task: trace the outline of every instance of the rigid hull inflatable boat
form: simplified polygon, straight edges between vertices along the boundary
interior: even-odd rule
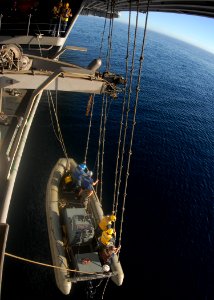
[[[95,234],[95,230],[103,216],[103,210],[95,191],[89,198],[84,191],[79,198],[75,191],[75,185],[69,189],[65,188],[63,183],[69,166],[71,177],[77,165],[73,159],[61,158],[56,164],[52,171],[48,182],[46,196],[46,209],[48,229],[51,251],[57,285],[63,294],[69,294],[73,283],[80,281],[84,281],[98,279],[102,279],[109,276],[117,286],[122,285],[124,276],[122,268],[117,255],[114,255],[111,260],[110,268],[107,268],[100,258],[99,251]]]

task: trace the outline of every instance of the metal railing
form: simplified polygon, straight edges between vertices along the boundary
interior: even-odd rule
[[[0,35],[13,35],[11,36],[20,35],[24,35],[26,36],[38,34],[38,33],[42,35],[56,37],[63,37],[65,34],[65,30],[62,30],[62,25],[61,18],[59,18],[59,20],[50,19],[49,22],[39,22],[36,20],[34,20],[33,15],[29,14],[27,19],[24,21],[20,19],[16,19],[15,22],[6,17],[5,18],[3,14],[0,14]]]

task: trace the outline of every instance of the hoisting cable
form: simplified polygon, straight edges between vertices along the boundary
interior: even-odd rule
[[[150,0],[148,0],[147,7],[145,22],[143,39],[142,43],[142,47],[139,61],[140,61],[139,69],[138,70],[138,76],[136,90],[136,97],[134,107],[134,111],[133,116],[131,136],[129,147],[129,152],[127,166],[127,170],[126,174],[124,192],[124,196],[122,206],[122,212],[120,228],[121,228],[119,235],[119,245],[121,245],[122,229],[124,217],[125,205],[126,195],[129,173],[130,162],[132,153],[132,148],[134,133],[134,131],[136,123],[136,117],[139,95],[141,78],[142,68],[144,57],[144,53],[146,36],[148,19],[149,8]],[[119,258],[119,252],[118,254],[118,260]]]
[[[100,120],[100,125],[99,136],[98,145],[97,162],[97,180],[99,177],[100,161],[100,151],[101,145],[102,133],[102,129],[103,125],[102,124],[103,120],[103,116],[105,103],[105,94],[103,94],[102,101],[102,106]],[[97,194],[98,191],[98,186],[97,184],[95,188]],[[99,187],[102,183],[103,182],[99,182]]]
[[[56,105],[54,106],[52,95],[50,91],[47,92],[49,97],[48,96],[50,111],[51,118],[53,129],[57,139],[60,143],[65,156],[67,159],[68,161],[68,157],[65,145],[63,139],[59,123],[58,119],[57,108],[57,92],[56,95]],[[57,125],[58,135],[57,134],[54,127],[53,116],[52,118],[50,103],[52,104],[53,109],[56,122]]]
[[[98,149],[97,166],[97,178],[99,178],[99,168],[100,170],[100,174],[99,189],[100,187],[99,195],[100,203],[102,203],[102,190],[103,180],[102,182],[103,174],[104,152],[105,136],[105,131],[106,119],[107,119],[106,115],[108,98],[104,96],[103,97],[103,101],[105,108],[104,110],[105,112],[103,117],[103,109],[102,107],[102,112],[101,119],[102,117],[102,122],[100,122],[100,132]],[[109,28],[108,43],[108,47],[106,57],[106,67],[107,71],[109,70],[111,53],[113,27],[113,15],[115,3],[115,0],[111,0],[111,10]],[[101,164],[100,161],[100,152],[101,140],[102,142],[102,147]],[[98,185],[96,188],[96,193],[98,189]],[[101,51],[102,47],[100,50],[100,54],[101,56]],[[108,12],[108,7],[109,5],[108,3],[107,10]],[[104,34],[103,32],[103,36],[104,38]],[[102,43],[103,45],[103,41],[102,39]]]
[[[89,101],[91,101],[91,109],[90,118],[88,132],[87,141],[85,153],[84,160],[86,163],[87,159],[88,148],[90,136],[91,127],[93,112],[94,104],[94,100],[95,94],[93,94],[92,96],[91,94]]]
[[[121,151],[121,156],[119,172],[118,180],[116,197],[115,208],[115,214],[117,214],[118,201],[119,197],[120,189],[121,178],[122,174],[123,164],[124,155],[125,151],[126,137],[127,132],[129,115],[130,109],[131,96],[132,90],[132,83],[134,68],[134,64],[136,48],[137,32],[138,28],[139,8],[139,0],[138,1],[137,6],[136,23],[135,25],[134,42],[132,54],[132,60],[130,72],[129,87],[127,105],[126,110],[125,127],[124,125],[123,141]]]
[[[108,99],[108,95],[105,95],[105,99],[104,114],[104,118],[102,124],[103,122],[102,135],[102,147],[101,160],[101,164],[100,169],[101,167],[100,174],[100,193],[99,197],[100,199],[100,203],[102,203],[102,194],[103,178],[103,172],[104,160],[104,156],[105,140],[106,123],[107,117],[107,109]]]
[[[101,146],[101,142],[103,139],[103,125],[104,115],[105,99],[105,94],[103,94],[102,106],[100,118],[100,129],[99,133],[98,150],[97,155],[94,167],[95,170],[95,164],[97,167],[97,178],[99,178],[100,164],[100,155],[101,149],[100,151]],[[107,113],[106,118],[106,123],[107,121],[110,110],[111,104],[113,100],[113,98],[109,104]],[[98,187],[97,184],[95,188],[97,194]]]
[[[107,1],[107,7],[105,19],[104,24],[103,30],[102,34],[101,41],[100,49],[99,58],[101,58],[101,55],[103,46],[104,36],[106,28],[106,24],[108,12],[109,6],[109,1]]]
[[[109,26],[108,44],[108,46],[106,58],[106,67],[107,73],[110,69],[110,63],[112,48],[112,38],[113,32],[114,16],[113,18],[114,14],[115,4],[115,0],[112,0],[111,3],[111,14]]]
[[[89,99],[87,105],[85,116],[88,117],[90,112],[91,112],[93,97],[92,93],[89,97]]]
[[[66,157],[68,163],[68,157],[66,149],[62,135],[59,123],[57,112],[57,91],[56,94],[56,109],[53,102],[53,100],[52,95],[50,91],[47,91],[48,101],[49,105],[50,119],[51,117],[52,126],[54,133],[57,139],[60,143],[65,157]],[[55,129],[53,118],[51,110],[51,104],[52,106],[55,118],[58,134],[57,133]]]
[[[128,32],[127,48],[126,55],[126,69],[125,82],[124,93],[122,109],[121,115],[120,128],[118,140],[118,145],[116,162],[115,173],[114,189],[113,200],[112,212],[115,213],[116,208],[118,204],[116,204],[116,193],[117,189],[118,171],[118,167],[120,155],[121,137],[122,136],[123,122],[124,113],[126,102],[127,83],[128,81],[128,64],[129,54],[130,36],[131,18],[131,4],[132,2],[130,0],[129,5],[129,13]]]

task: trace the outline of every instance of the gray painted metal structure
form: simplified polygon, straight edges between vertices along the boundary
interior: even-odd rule
[[[181,1],[173,0],[167,0],[163,1],[155,0],[139,0],[139,10],[143,13],[147,11],[147,7],[149,2],[149,12],[163,12],[183,14],[187,14],[208,17],[214,18],[214,1],[193,1],[185,0]],[[101,0],[92,1],[94,0],[87,0],[81,13],[81,14],[90,15],[100,16],[105,17],[107,12],[108,18],[111,14],[111,1]],[[125,11],[129,11],[130,7],[130,1],[131,3],[131,11],[137,11],[138,1],[134,0],[129,1],[125,0],[116,0],[113,9],[115,17],[119,17],[119,12]]]

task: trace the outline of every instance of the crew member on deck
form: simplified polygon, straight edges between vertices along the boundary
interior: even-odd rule
[[[51,24],[49,34],[53,35],[51,36],[56,36],[57,29],[57,25],[58,27],[60,23],[60,17],[62,10],[63,5],[62,1],[60,1],[53,7],[52,12]]]
[[[96,229],[97,235],[100,235],[102,231],[104,231],[111,228],[112,227],[112,223],[116,221],[116,217],[113,213],[112,215],[108,215],[103,217],[99,223],[98,226],[97,231]]]
[[[78,188],[81,188],[82,182],[82,180],[83,176],[87,174],[88,170],[87,165],[86,167],[86,162],[84,162],[80,164],[76,166],[76,167],[73,174],[76,184]]]
[[[108,247],[104,247],[99,253],[101,259],[104,265],[105,264],[111,264],[112,260],[112,259],[119,251],[121,247],[122,246],[116,247],[113,245],[112,245]]]
[[[66,31],[67,25],[67,21],[68,23],[69,17],[73,16],[72,15],[71,8],[69,7],[69,3],[67,3],[69,2],[65,3],[62,9],[61,17],[62,25],[62,30],[65,31]]]
[[[63,179],[63,191],[72,191],[73,185],[73,180],[70,172],[66,172],[65,177]]]
[[[114,231],[111,227],[110,229],[103,231],[101,237],[98,239],[101,249],[107,247],[114,245],[115,239],[113,236]]]
[[[90,197],[93,193],[93,186],[97,184],[98,182],[98,180],[97,180],[94,182],[92,178],[93,173],[92,171],[88,171],[87,174],[82,176],[81,189],[79,193],[79,195],[81,195],[83,190],[87,192],[87,197]]]

